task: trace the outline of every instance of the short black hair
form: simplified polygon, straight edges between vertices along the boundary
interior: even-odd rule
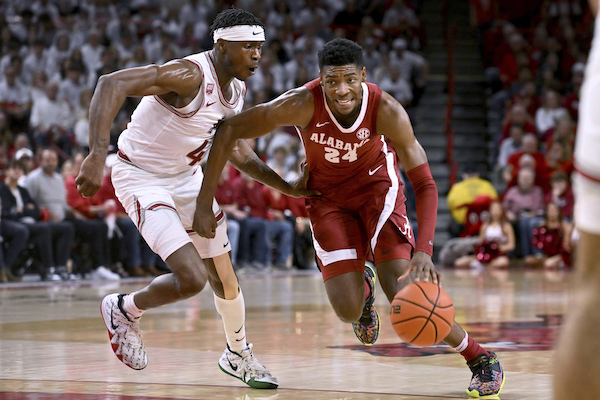
[[[215,39],[213,35],[216,29],[225,28],[242,25],[261,26],[264,30],[264,25],[262,21],[251,13],[247,11],[234,7],[232,7],[217,14],[210,28],[210,32],[211,38]]]
[[[327,42],[318,53],[319,68],[321,69],[325,66],[339,66],[353,64],[360,68],[364,67],[363,58],[363,50],[361,46],[355,42],[344,38],[337,38]]]

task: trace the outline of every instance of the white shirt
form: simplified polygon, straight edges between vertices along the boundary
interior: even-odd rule
[[[203,70],[203,81],[196,97],[187,105],[181,108],[175,108],[158,96],[145,96],[134,111],[131,120],[119,138],[118,147],[134,165],[146,171],[162,175],[177,174],[196,167],[208,155],[214,134],[214,126],[223,118],[239,113],[243,108],[246,91],[246,83],[234,78],[230,85],[233,95],[229,102],[225,97],[218,81],[216,71],[208,51],[185,57]]]

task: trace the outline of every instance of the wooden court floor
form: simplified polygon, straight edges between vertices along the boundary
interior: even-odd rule
[[[141,323],[150,363],[144,371],[134,371],[121,364],[112,352],[99,311],[99,302],[107,293],[131,291],[143,287],[149,280],[125,280],[116,283],[82,282],[53,284],[27,283],[0,285],[0,400],[46,399],[135,400],[149,399],[282,400],[372,400],[379,399],[414,400],[465,399],[470,373],[462,357],[446,346],[419,348],[406,346],[396,338],[388,318],[389,306],[380,289],[376,304],[382,316],[382,331],[376,344],[370,347],[362,346],[355,337],[350,326],[339,321],[330,308],[319,272],[278,273],[239,276],[247,307],[247,335],[257,357],[280,381],[278,390],[254,390],[220,371],[216,363],[226,345],[221,322],[215,310],[211,290],[207,288],[194,298],[145,313]],[[442,270],[443,286],[453,298],[457,311],[456,318],[481,344],[498,354],[505,370],[506,380],[501,400],[551,400],[553,346],[569,297],[570,272],[549,272],[517,269],[509,272],[481,272]]]

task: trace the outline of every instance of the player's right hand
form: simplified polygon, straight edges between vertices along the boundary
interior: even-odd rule
[[[90,153],[85,159],[82,164],[78,175],[75,181],[79,193],[85,197],[90,197],[97,193],[101,186],[103,180],[104,162],[105,162],[104,158],[96,153]]]
[[[203,206],[198,204],[195,211],[194,215],[194,219],[192,227],[195,232],[199,235],[206,238],[214,238],[217,226],[217,222],[214,214],[212,210],[212,204],[208,206]]]

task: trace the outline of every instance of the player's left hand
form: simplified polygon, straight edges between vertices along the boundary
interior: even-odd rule
[[[212,210],[212,203],[204,206],[197,204],[196,209],[194,214],[194,218],[192,227],[195,232],[199,235],[206,238],[214,238],[216,233],[217,223],[214,213]]]
[[[82,164],[78,175],[75,181],[79,193],[85,197],[91,197],[99,190],[102,185],[105,159],[106,158],[92,152],[85,159]]]
[[[413,281],[423,281],[430,282],[441,285],[441,278],[439,272],[437,271],[430,255],[422,251],[416,251],[409,263],[407,271],[403,275],[398,278],[398,281],[402,281],[406,279],[414,272],[414,276]]]
[[[290,182],[289,183],[290,189],[285,192],[286,195],[299,198],[299,197],[316,196],[321,195],[320,191],[307,189],[309,177],[309,171],[305,160],[301,165],[302,174],[296,179]]]

